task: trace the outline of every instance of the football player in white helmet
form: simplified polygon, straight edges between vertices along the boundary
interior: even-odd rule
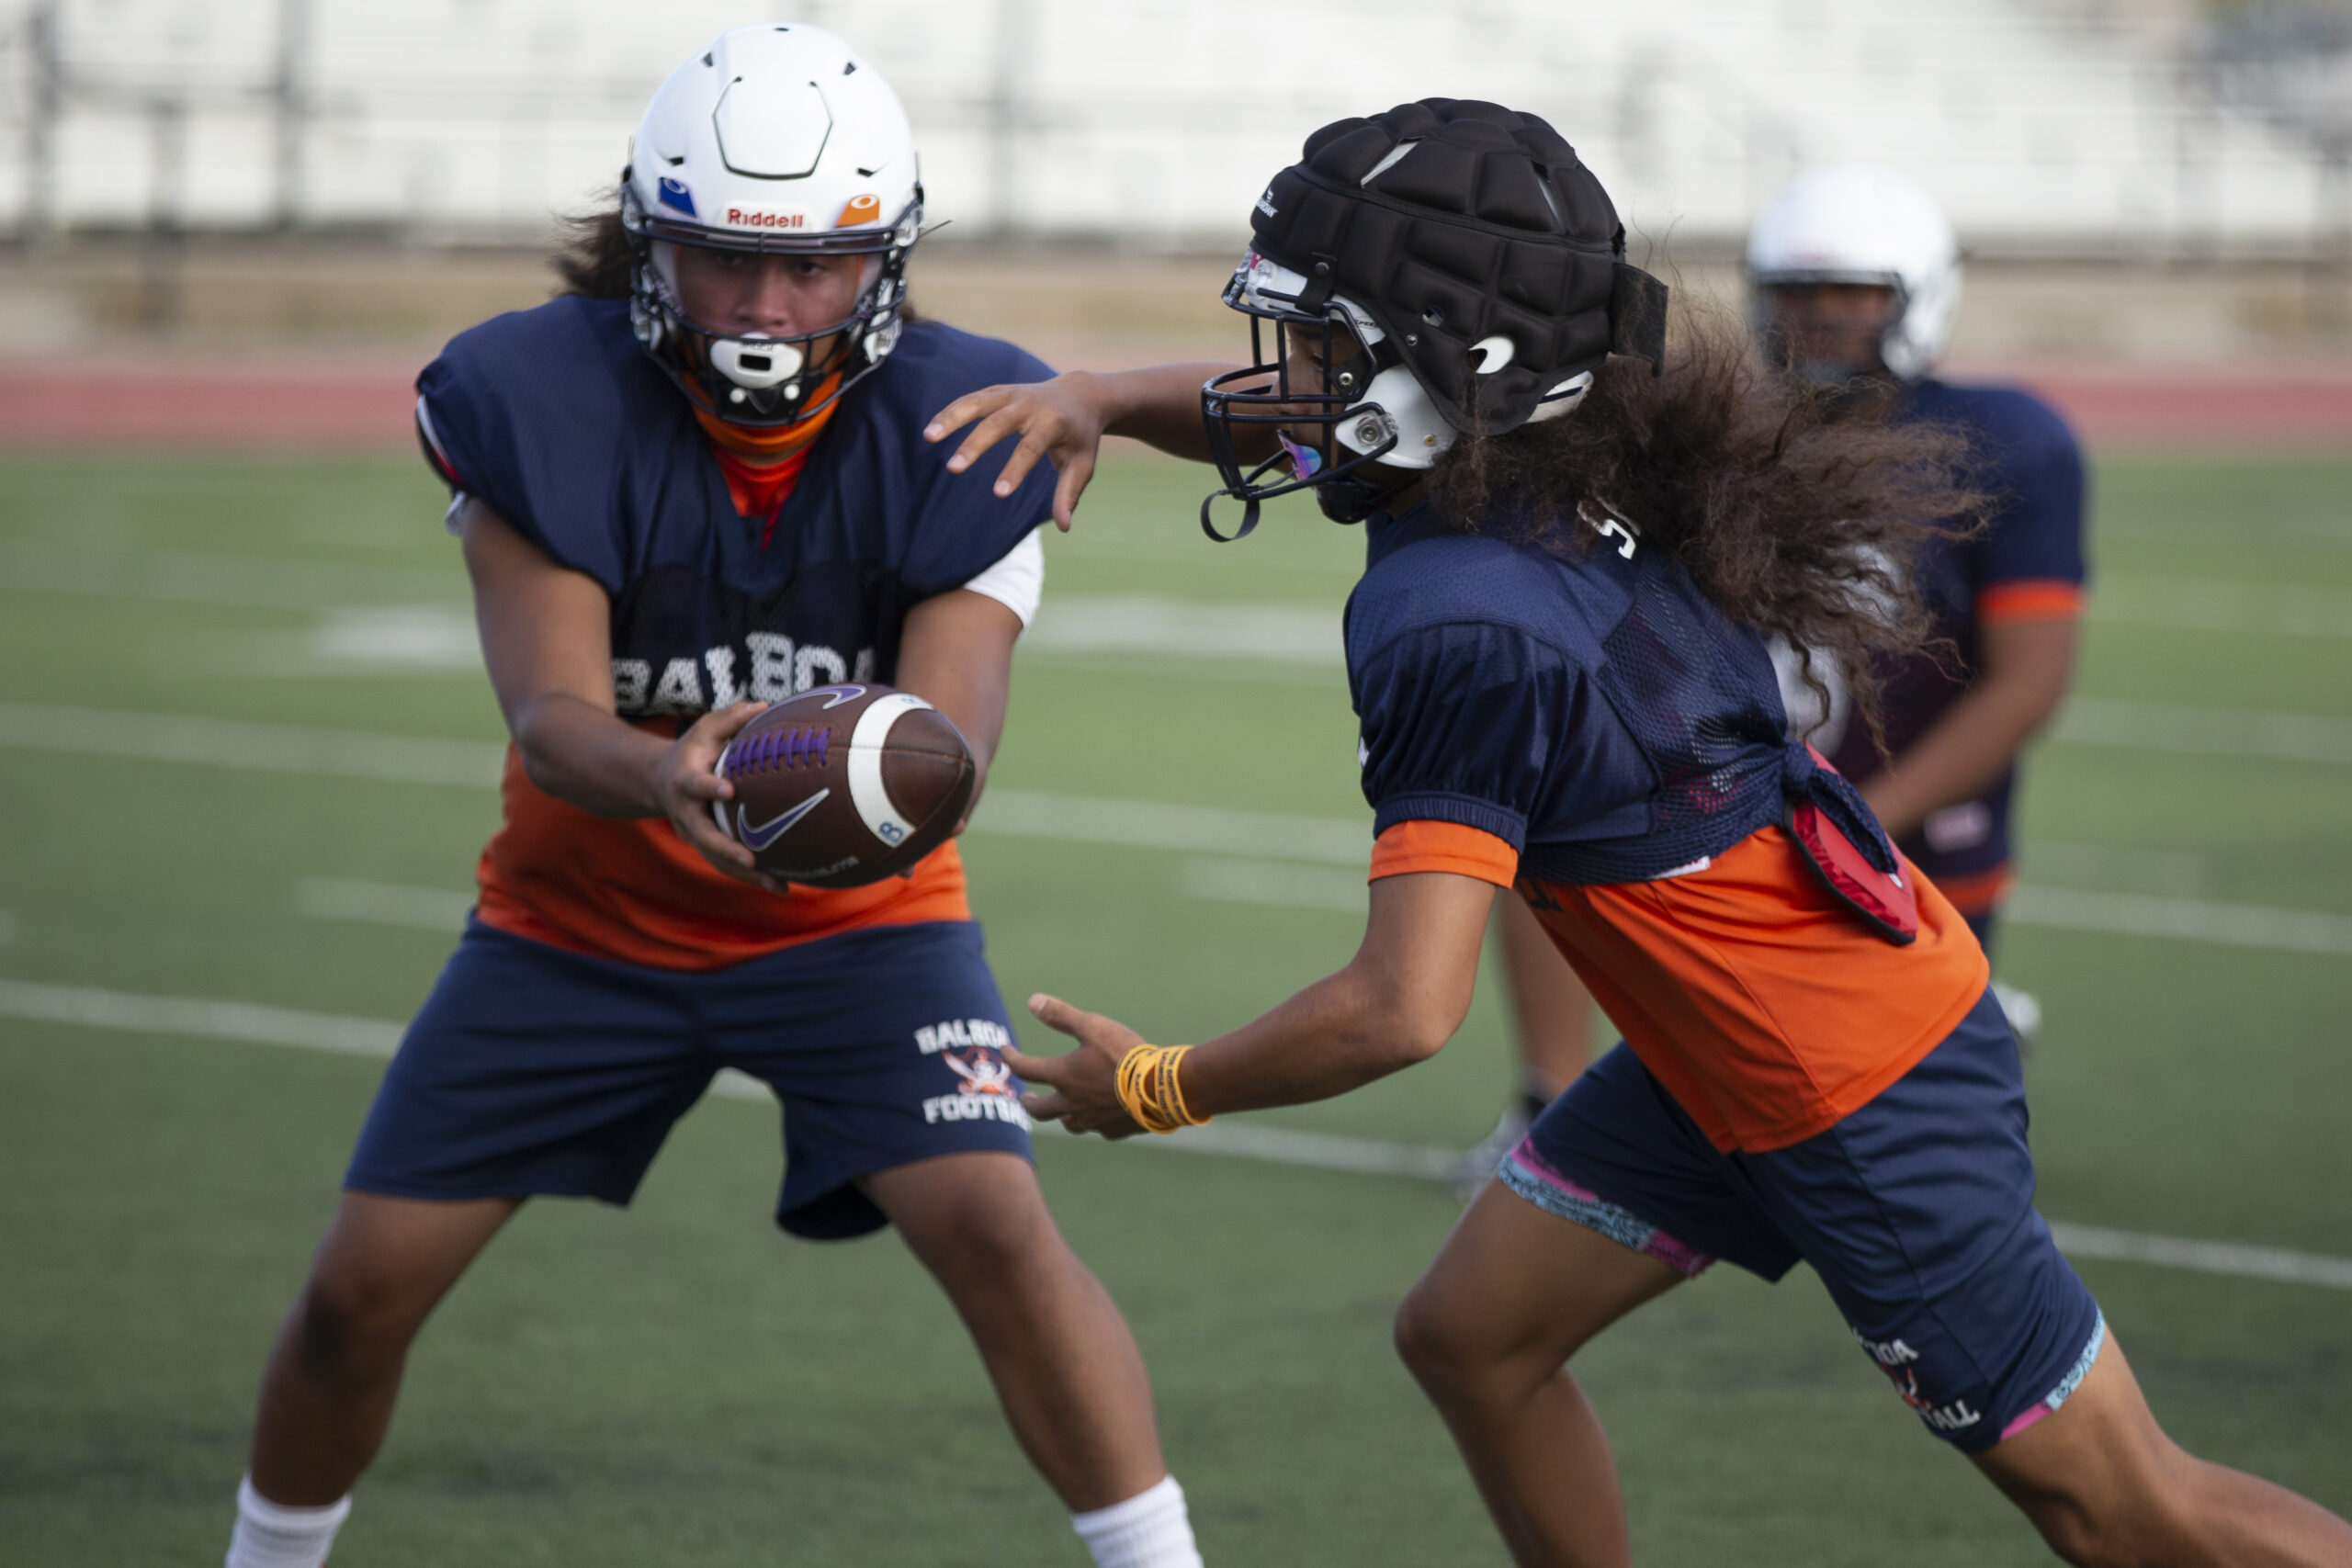
[[[792,1235],[835,1239],[893,1227],[940,1282],[978,1346],[1015,1434],[1104,1568],[1199,1568],[1182,1493],[1162,1461],[1144,1365],[1115,1304],[1057,1235],[1030,1161],[1029,1124],[1001,1053],[1012,1040],[951,839],[901,876],[840,889],[778,885],[713,815],[734,787],[714,771],[728,740],[772,700],[889,682],[927,699],[960,728],[984,777],[1002,731],[1013,643],[1038,604],[1050,477],[995,490],[953,475],[922,430],[940,404],[984,386],[1051,375],[1023,351],[910,316],[902,270],[922,229],[922,194],[909,122],[889,85],[841,39],[817,28],[773,24],[732,29],[673,73],[647,108],[615,207],[582,225],[561,298],[460,333],[420,378],[416,424],[472,575],[487,668],[513,736],[501,828],[481,854],[475,916],[387,1071],[345,1178],[340,1209],[270,1357],[227,1568],[319,1568],[390,1419],[409,1346],[435,1304],[525,1200],[548,1195],[627,1202],[670,1127],[725,1066],[763,1079],[785,1112],[786,1165],[775,1221]]]
[[[1873,165],[1848,164],[1813,168],[1795,176],[1757,217],[1746,252],[1753,324],[1761,352],[1793,375],[1840,389],[1860,414],[1939,422],[1966,430],[1974,450],[1974,484],[2002,499],[1981,533],[1931,547],[1914,568],[1957,662],[1919,656],[1886,671],[1883,719],[1891,762],[1848,716],[1838,691],[1825,713],[1794,681],[1787,693],[1791,713],[1806,716],[1811,739],[1859,784],[1883,822],[1968,918],[1989,950],[2010,880],[2010,826],[2021,750],[2055,716],[2072,677],[2086,575],[2084,465],[2075,438],[2056,412],[2021,388],[1947,383],[1934,374],[1951,333],[1961,287],[1960,252],[1951,227],[1929,197],[1901,174]],[[2034,998],[2005,986],[1996,987],[2022,1037],[2033,1033],[2041,1013]]]

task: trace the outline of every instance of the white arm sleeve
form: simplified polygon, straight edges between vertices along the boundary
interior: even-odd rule
[[[1027,535],[1001,559],[962,585],[965,589],[992,598],[1009,607],[1020,619],[1024,629],[1032,623],[1041,602],[1045,575],[1042,536],[1046,525],[1041,525]]]

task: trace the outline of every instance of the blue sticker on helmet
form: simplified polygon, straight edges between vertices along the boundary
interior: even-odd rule
[[[689,189],[682,181],[669,177],[661,177],[659,181],[659,200],[661,204],[677,210],[689,217],[697,217],[696,209]]]

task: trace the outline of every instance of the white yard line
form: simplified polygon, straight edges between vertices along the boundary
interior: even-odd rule
[[[1176,869],[1176,889],[1182,895],[1197,899],[1329,910],[1363,917],[1369,906],[1365,865],[1368,851],[1352,857],[1359,869],[1351,872],[1259,860],[1201,857],[1183,860]]]
[[[1238,868],[1240,856],[1357,867],[1369,860],[1369,822],[1001,788],[983,797],[972,831],[1221,856],[1226,863],[1184,869],[1182,889],[1193,897],[1321,908],[1350,908],[1333,881],[1309,882],[1279,868],[1253,874]],[[495,782],[504,751],[497,744],[0,702],[0,748],[460,787],[488,787]],[[2025,886],[2016,891],[2007,913],[2016,923],[2328,955],[2352,954],[2352,915],[2112,892]]]
[[[1022,644],[1046,649],[1169,654],[1190,657],[1312,663],[1338,669],[1345,662],[1340,611],[1295,604],[1199,603],[1147,595],[1047,595]]]
[[[460,931],[477,898],[473,893],[356,880],[305,880],[295,884],[293,902],[297,915],[306,919],[397,926],[455,934]]]
[[[0,1017],[120,1031],[280,1045],[382,1058],[393,1054],[404,1031],[401,1023],[220,1000],[130,994],[100,989],[0,979]],[[1434,1180],[1449,1179],[1461,1156],[1455,1150],[1326,1134],[1230,1122],[1167,1137],[1136,1139],[1133,1145],[1253,1159],[1287,1166]],[[2229,1276],[2352,1290],[2352,1260],[2279,1249],[2164,1236],[2052,1222],[2061,1249],[2080,1257],[2136,1262]],[[721,1074],[711,1091],[721,1098],[771,1101],[767,1086],[730,1069]]]
[[[0,701],[0,749],[411,784],[482,788],[496,786],[505,752],[501,744]]]
[[[406,1026],[395,1022],[231,1001],[144,995],[0,978],[0,1017],[117,1030],[273,1044],[386,1058],[397,1049]]]
[[[334,605],[379,604],[390,598],[448,604],[459,615],[467,614],[468,583],[460,570],[443,572],[400,565],[322,561],[174,550],[100,551],[0,541],[0,592],[136,599],[255,609],[313,611]]]
[[[2017,924],[2116,934],[2173,939],[2238,947],[2329,955],[2352,955],[2352,918],[2326,912],[2224,903],[2147,895],[2021,886],[2014,889],[2002,912],[2002,919]]]
[[[1141,848],[1262,856],[1361,867],[1368,863],[1372,842],[1370,816],[1355,820],[990,788],[975,813],[970,831]]]
[[[2328,587],[2157,575],[2117,574],[2094,581],[2086,608],[2092,622],[2157,629],[2333,638],[2352,637],[2352,592]]]
[[[2051,738],[2064,743],[2199,755],[2352,765],[2352,720],[2323,716],[2075,697],[2068,702]]]
[[[2319,955],[2352,955],[2352,918],[2325,912],[2235,904],[2127,892],[2106,892],[2021,886],[2014,889],[2001,914],[2004,920],[2015,924]],[[1331,911],[1363,917],[1369,904],[1363,878],[1310,867],[1240,860],[1193,859],[1178,865],[1174,886],[1181,895],[1204,900]]]
[[[2352,1260],[2285,1250],[2147,1235],[2052,1221],[2051,1229],[2062,1251],[2075,1257],[2144,1263],[2227,1276],[2312,1284],[2352,1291]]]

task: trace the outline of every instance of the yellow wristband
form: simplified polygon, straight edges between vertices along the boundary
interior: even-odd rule
[[[1182,1059],[1193,1047],[1138,1044],[1122,1058],[1117,1070],[1117,1094],[1131,1117],[1149,1133],[1170,1134],[1183,1127],[1206,1123],[1211,1118],[1193,1116],[1184,1105],[1177,1071]]]

